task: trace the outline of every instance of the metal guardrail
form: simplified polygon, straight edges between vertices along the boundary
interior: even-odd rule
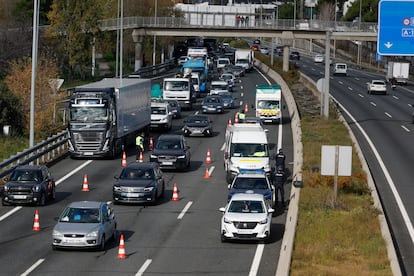
[[[334,31],[339,32],[362,32],[377,33],[377,23],[362,22],[358,23],[350,22],[326,21],[318,20],[304,20],[282,19],[264,20],[256,19],[247,26],[238,26],[235,20],[228,20],[229,17],[234,18],[234,14],[228,14],[224,13],[220,14],[204,12],[198,12],[196,18],[188,17],[123,17],[122,24],[123,29],[140,28],[144,27],[153,28],[162,28],[166,29],[185,28],[205,29],[216,28],[224,29],[235,28],[233,29],[272,30],[276,29],[285,30]],[[120,29],[120,19],[110,19],[100,20],[101,31],[107,31]]]
[[[46,139],[33,147],[15,155],[7,159],[0,163],[0,178],[4,177],[11,173],[17,166],[32,163],[37,164],[45,164],[52,161],[61,156],[67,153],[67,144],[68,134],[67,130],[66,130]]]

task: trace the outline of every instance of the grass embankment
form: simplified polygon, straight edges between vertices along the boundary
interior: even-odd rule
[[[347,129],[338,119],[338,115],[334,106],[329,107],[331,111],[328,119],[322,118],[318,115],[320,111],[317,99],[312,97],[312,93],[298,83],[290,86],[294,95],[301,115],[302,137],[304,154],[303,159],[303,174],[304,186],[301,190],[299,208],[299,215],[293,255],[291,266],[291,275],[392,275],[385,242],[382,236],[378,217],[379,211],[374,208],[365,173],[354,148],[352,159],[352,177],[338,177],[338,195],[335,204],[333,204],[333,176],[320,176],[321,152],[322,145],[330,145],[353,146]]]

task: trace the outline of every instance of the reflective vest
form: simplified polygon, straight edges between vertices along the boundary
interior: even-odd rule
[[[144,138],[141,136],[137,136],[136,139],[136,146],[141,146],[139,147],[143,148],[144,142]]]
[[[244,120],[246,116],[244,113],[239,113],[239,115],[238,116],[240,120]]]

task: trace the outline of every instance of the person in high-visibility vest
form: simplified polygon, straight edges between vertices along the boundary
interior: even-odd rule
[[[243,123],[245,120],[246,116],[244,110],[241,110],[241,111],[238,116],[239,122],[239,123]]]
[[[137,161],[139,158],[140,152],[144,152],[144,134],[142,133],[136,137],[136,145],[137,157]]]

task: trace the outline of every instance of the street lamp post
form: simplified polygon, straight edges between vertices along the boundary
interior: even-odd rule
[[[156,62],[156,36],[154,33],[153,44],[153,66],[155,66]],[[157,2],[159,1],[155,0],[154,1],[154,10],[155,8],[154,15],[154,24],[157,25]]]
[[[29,141],[29,146],[32,148],[34,145],[34,126],[35,92],[35,85],[37,65],[38,45],[38,37],[39,15],[39,11],[40,1],[34,0],[33,26],[32,52],[32,62],[31,83],[30,106],[30,118]]]

